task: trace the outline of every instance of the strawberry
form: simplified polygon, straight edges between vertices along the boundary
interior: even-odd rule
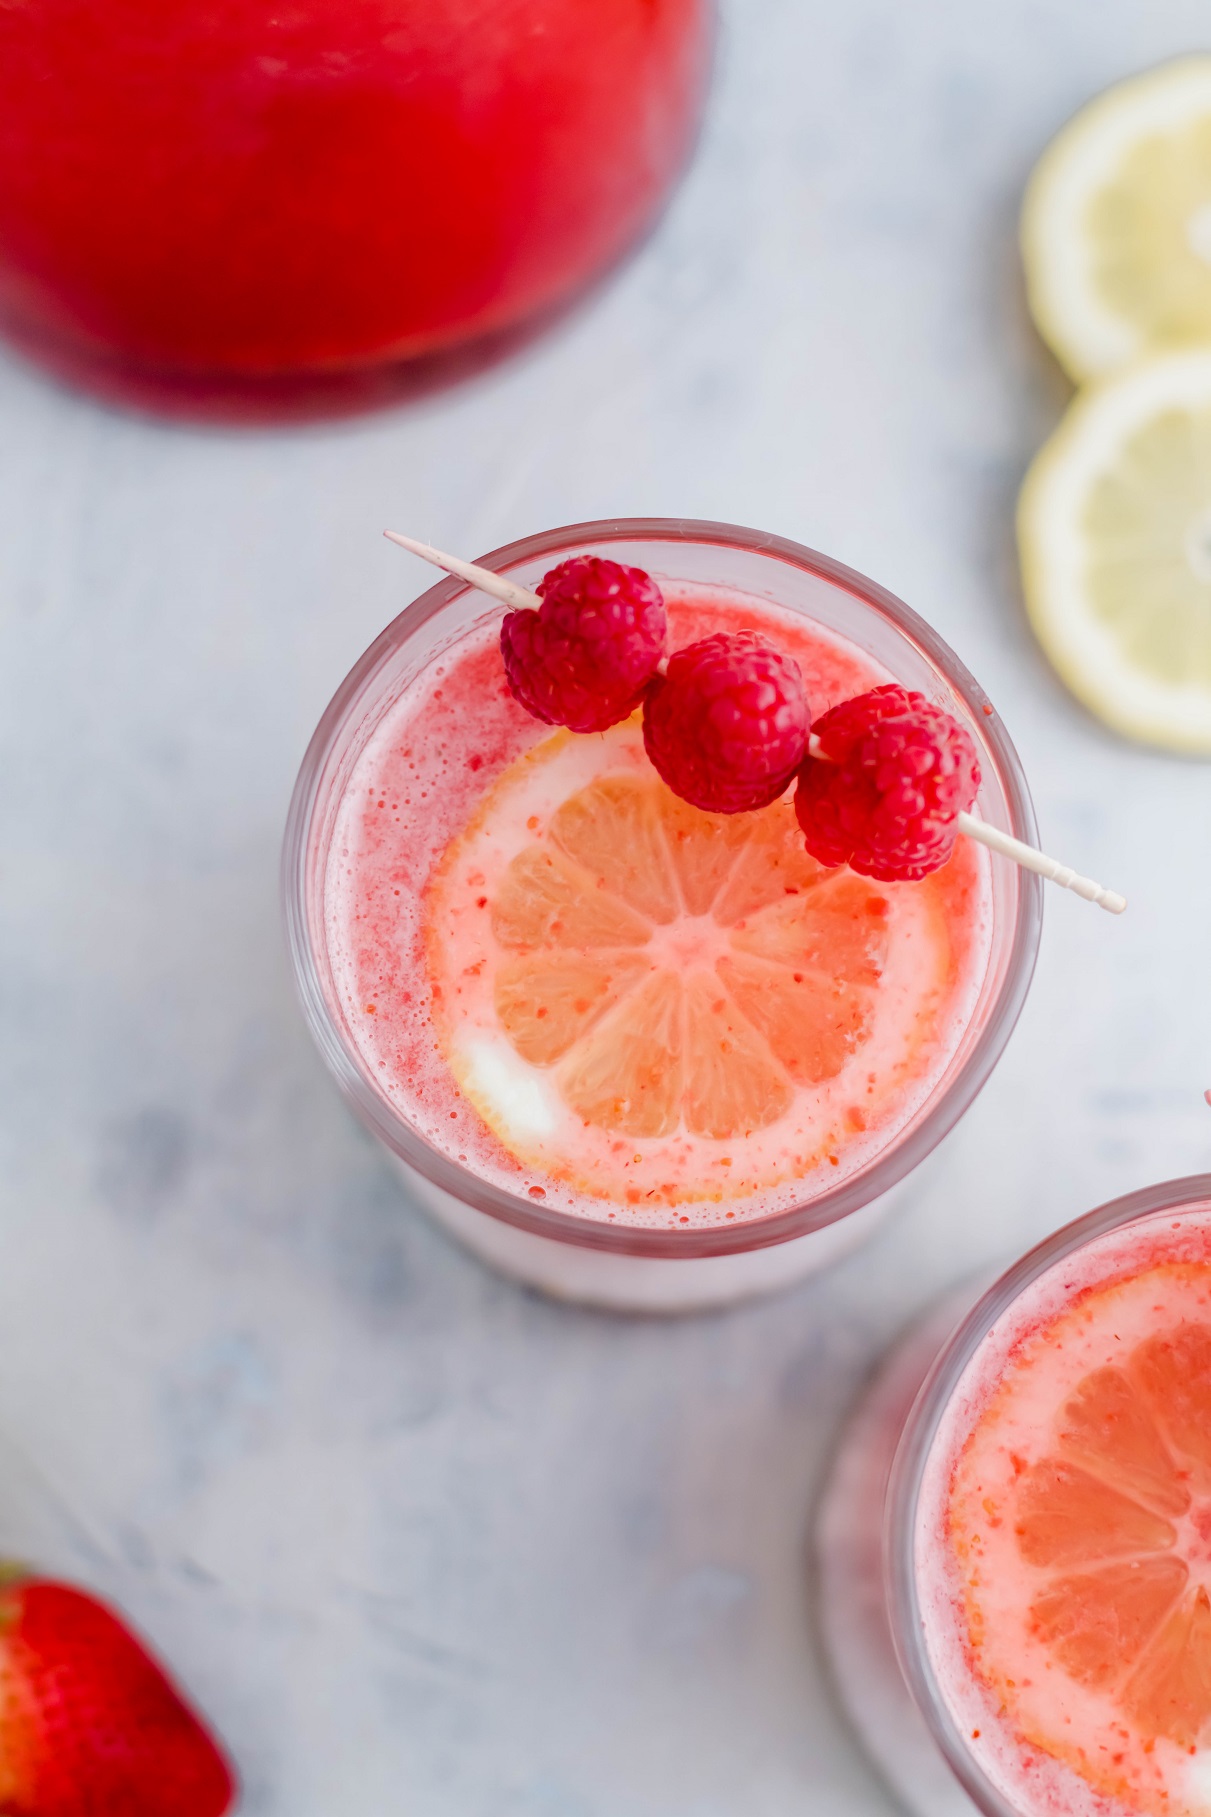
[[[221,1817],[236,1796],[233,1776],[218,1748],[158,1665],[118,1617],[89,1594],[9,1568],[0,1583],[0,1810],[4,1817]]]

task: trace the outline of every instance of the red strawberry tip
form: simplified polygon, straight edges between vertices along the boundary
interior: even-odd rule
[[[218,1745],[149,1650],[112,1609],[87,1592],[34,1574],[16,1567],[0,1594],[4,1617],[0,1630],[0,1804],[26,1817],[164,1817],[224,1817],[236,1795],[236,1777]]]

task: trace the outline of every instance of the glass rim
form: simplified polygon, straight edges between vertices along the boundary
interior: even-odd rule
[[[612,1253],[686,1259],[773,1246],[834,1223],[886,1193],[925,1158],[965,1112],[990,1076],[1018,1020],[1033,974],[1041,932],[1043,885],[1038,875],[1020,870],[1014,928],[1001,985],[972,1049],[922,1116],[863,1169],[799,1206],[761,1218],[684,1231],[632,1228],[547,1207],[498,1187],[441,1153],[407,1124],[375,1087],[334,1021],[318,973],[308,914],[307,873],[310,834],[323,776],[355,705],[374,676],[404,642],[470,587],[458,577],[444,576],[400,612],[370,645],[339,685],[308,744],[293,791],[282,846],[281,881],[285,933],[295,984],[310,1031],[349,1104],[381,1141],[432,1185],[505,1223],[548,1239]],[[720,546],[780,561],[841,589],[887,620],[916,644],[961,702],[992,755],[1015,835],[1031,844],[1038,842],[1033,807],[1016,749],[984,692],[946,642],[901,599],[844,564],[781,536],[725,523],[681,518],[615,518],[563,526],[506,544],[476,560],[495,572],[586,545],[634,542]]]
[[[946,1341],[917,1392],[897,1444],[888,1480],[884,1516],[883,1553],[890,1629],[901,1670],[930,1733],[966,1792],[986,1817],[1022,1817],[1018,1807],[1009,1802],[976,1760],[938,1685],[924,1642],[915,1566],[916,1517],[927,1464],[938,1429],[967,1366],[998,1320],[1033,1283],[1060,1261],[1105,1234],[1152,1216],[1183,1210],[1211,1200],[1211,1173],[1181,1177],[1137,1190],[1107,1202],[1043,1239],[1000,1276],[980,1297]]]

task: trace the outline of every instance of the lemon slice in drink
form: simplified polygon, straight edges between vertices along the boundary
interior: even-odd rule
[[[1198,54],[1117,85],[1087,106],[1063,129],[1040,160],[1028,186],[1022,220],[1022,243],[1030,305],[1041,334],[1077,383],[1108,373],[1150,350],[1211,340],[1211,56]]]
[[[455,1081],[492,1133],[523,1166],[596,1197],[653,1208],[744,1197],[841,1166],[840,1148],[856,1156],[890,1102],[936,1058],[954,961],[947,918],[947,870],[920,883],[879,885],[842,867],[828,871],[807,855],[789,800],[734,817],[702,813],[674,797],[651,769],[637,718],[590,738],[555,732],[505,770],[436,868],[427,893],[427,955],[435,1031]]]
[[[1072,692],[1106,722],[1132,738],[1186,753],[1211,755],[1211,348],[1157,356],[1079,395],[1027,475],[1020,502],[1018,524],[1026,605],[1040,642]]]
[[[1082,1294],[1055,1320],[1027,1339],[975,1425],[954,1470],[948,1525],[961,1572],[973,1663],[1006,1720],[1024,1740],[1066,1764],[1119,1808],[1171,1817],[1205,1809],[1194,1758],[1211,1731],[1211,1335],[1206,1266],[1174,1260]]]

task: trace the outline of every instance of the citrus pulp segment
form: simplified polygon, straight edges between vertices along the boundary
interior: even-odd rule
[[[1031,621],[1044,649],[1073,693],[1106,722],[1137,740],[1190,753],[1211,754],[1211,348],[1168,355],[1142,363],[1078,397],[1033,464],[1022,491],[1018,522],[1025,598]]]
[[[555,733],[509,766],[438,865],[426,898],[427,952],[437,1034],[457,1084],[504,1146],[524,1164],[602,1198],[677,1204],[742,1196],[829,1164],[840,1140],[859,1138],[878,1107],[875,1080],[905,1084],[934,1040],[954,977],[941,884],[879,885],[842,869],[827,871],[807,855],[788,800],[751,814],[717,815],[694,810],[669,792],[647,762],[637,719],[590,740]]]
[[[1058,135],[1038,163],[1027,190],[1022,219],[1022,243],[1030,305],[1040,332],[1077,383],[1104,375],[1147,351],[1211,340],[1211,56],[1189,56],[1114,87],[1084,108]]]
[[[1015,1345],[1007,1371],[988,1396],[953,1466],[947,1514],[949,1540],[958,1564],[971,1667],[1021,1741],[1071,1768],[1097,1793],[1159,1815],[1206,1810],[1204,1747],[1211,1730],[1211,1264],[1168,1262],[1078,1293],[1066,1310]]]

